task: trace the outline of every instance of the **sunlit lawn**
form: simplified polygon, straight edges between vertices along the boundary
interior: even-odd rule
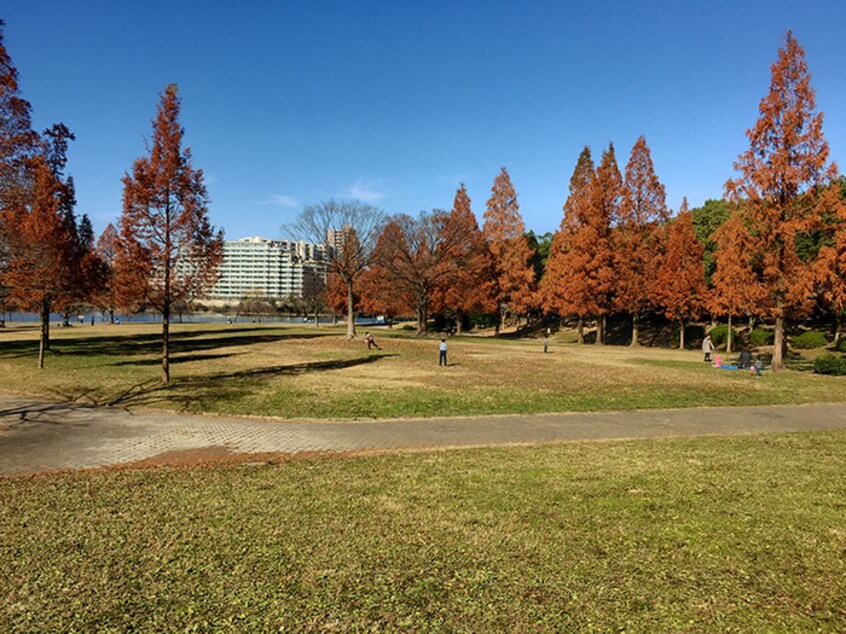
[[[415,338],[411,332],[381,328],[374,330],[383,351],[368,351],[362,339],[347,341],[340,327],[198,324],[174,325],[172,383],[166,387],[160,386],[160,326],[152,324],[97,325],[53,330],[53,346],[43,371],[36,368],[36,330],[12,327],[0,331],[0,389],[21,394],[127,406],[142,406],[183,411],[304,418],[390,417],[543,412],[698,406],[846,401],[846,380],[803,372],[766,373],[759,381],[746,372],[717,371],[702,362],[700,352],[642,348],[586,346],[563,342],[571,335],[565,332],[553,339],[550,354],[543,354],[541,339],[450,338],[449,368],[437,367],[437,337]]]
[[[379,631],[534,632],[602,631],[607,632],[846,632],[846,432],[830,433],[568,444],[529,448],[470,450],[352,458],[317,458],[286,463],[140,471],[86,472],[0,480],[0,557],[4,590],[0,594],[0,632]]]

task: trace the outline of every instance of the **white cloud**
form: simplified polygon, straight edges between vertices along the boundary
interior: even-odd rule
[[[371,181],[357,180],[353,185],[344,190],[342,197],[354,198],[367,203],[373,203],[385,198],[385,194],[377,189],[382,183],[382,179]]]
[[[267,199],[259,201],[255,204],[264,205],[272,205],[288,207],[297,207],[301,204],[298,200],[290,196],[281,194],[273,194]]]

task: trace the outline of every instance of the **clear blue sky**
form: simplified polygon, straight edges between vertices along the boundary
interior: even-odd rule
[[[769,69],[788,27],[804,46],[833,159],[846,164],[846,12],[842,2],[732,1],[603,2],[391,1],[223,1],[23,0],[2,4],[6,45],[19,71],[24,95],[31,101],[38,130],[63,120],[75,133],[68,170],[76,179],[80,212],[89,213],[98,232],[118,217],[121,205],[121,177],[143,150],[160,92],[170,81],[179,84],[187,142],[208,179],[213,224],[224,227],[230,240],[250,235],[280,236],[280,226],[292,220],[302,205],[333,197],[358,197],[391,213],[450,208],[456,187],[464,181],[480,219],[494,178],[504,165],[512,175],[527,228],[540,232],[557,229],[572,169],[584,144],[590,145],[595,157],[612,140],[622,169],[636,138],[644,133],[673,210],[686,195],[692,207],[721,195],[736,156],[748,146],[744,132],[755,123],[759,100],[768,92]]]

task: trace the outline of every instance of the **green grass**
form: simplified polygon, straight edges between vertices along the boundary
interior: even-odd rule
[[[285,418],[366,418],[614,410],[700,406],[846,402],[846,381],[838,377],[812,374],[814,351],[791,359],[793,370],[754,379],[748,372],[717,371],[701,361],[701,352],[561,343],[569,336],[568,332],[552,339],[551,354],[543,354],[541,339],[450,338],[450,368],[437,367],[437,337],[417,338],[406,332],[383,329],[375,333],[384,350],[368,352],[363,341],[346,341],[340,328],[263,325],[186,324],[173,326],[171,384],[160,385],[160,331],[154,324],[55,329],[53,347],[44,370],[35,368],[36,331],[10,327],[0,333],[0,369],[4,390],[20,394],[98,404],[224,414],[274,416]]]
[[[827,632],[846,631],[846,432],[745,437],[569,444],[530,448],[492,449],[349,458],[312,458],[277,464],[79,473],[0,481],[0,560],[4,574],[0,599],[0,631],[167,631],[436,631]]]

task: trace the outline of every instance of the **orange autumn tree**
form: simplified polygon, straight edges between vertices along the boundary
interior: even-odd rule
[[[796,248],[797,239],[818,228],[821,223],[818,193],[829,186],[837,176],[837,166],[829,161],[829,148],[822,132],[823,113],[815,111],[815,94],[811,86],[804,51],[789,30],[775,63],[771,67],[771,82],[769,92],[761,101],[759,107],[760,116],[754,127],[746,131],[751,147],[739,156],[734,166],[739,178],[728,180],[725,187],[730,203],[745,203],[738,208],[753,238],[753,256],[760,264],[756,273],[765,293],[761,306],[775,321],[775,331],[772,370],[784,369],[783,352],[785,347],[784,322],[790,311],[800,307],[807,300],[810,264],[801,259]]]
[[[841,335],[842,315],[846,307],[846,180],[841,177],[840,182],[834,183],[823,191],[818,205],[829,220],[827,235],[829,243],[821,247],[813,272],[822,303],[835,313],[837,326],[835,336],[839,340]]]
[[[652,283],[652,296],[667,318],[680,323],[680,349],[684,349],[684,333],[686,324],[699,313],[704,301],[706,291],[703,260],[704,248],[694,232],[692,216],[685,197],[677,216],[667,227],[666,251]]]
[[[92,303],[109,316],[110,323],[114,323],[118,302],[115,285],[115,278],[116,272],[115,268],[120,246],[119,234],[113,224],[109,223],[96,242],[95,253],[102,269],[102,284],[93,292]]]
[[[170,378],[170,316],[175,303],[199,296],[215,282],[217,275],[217,268],[223,256],[223,232],[214,230],[208,220],[208,198],[202,170],[193,168],[190,149],[182,149],[184,130],[179,122],[181,104],[175,84],[170,84],[162,94],[153,123],[152,143],[148,147],[149,155],[135,160],[131,172],[123,177],[123,209],[121,217],[121,249],[118,264],[120,283],[128,293],[160,312],[162,316],[162,382],[168,382]]]
[[[348,288],[338,273],[328,272],[324,293],[324,298],[326,304],[333,314],[333,324],[335,323],[337,315],[347,314],[349,319],[348,309],[350,305],[349,303]],[[361,307],[361,299],[359,293],[359,287],[362,275],[360,272],[356,277],[354,286],[355,290],[352,299],[353,320],[356,313]]]
[[[618,220],[623,193],[623,182],[616,160],[613,144],[609,144],[608,149],[603,153],[601,161],[588,188],[588,223],[593,230],[582,235],[582,243],[578,246],[590,255],[588,266],[589,278],[584,282],[589,285],[594,298],[597,319],[596,345],[605,344],[606,317],[614,307],[614,291],[616,284],[616,276],[612,228]]]
[[[540,292],[545,310],[562,316],[575,315],[578,319],[578,343],[584,343],[584,319],[601,311],[595,298],[602,297],[611,271],[603,260],[610,254],[607,242],[610,226],[592,213],[590,189],[595,170],[590,150],[587,146],[581,152],[570,180],[569,194],[563,209],[563,218],[559,229],[554,235],[544,276],[540,285]]]
[[[726,315],[728,324],[727,345],[727,352],[732,353],[732,318],[744,312],[757,314],[759,303],[765,296],[765,290],[759,281],[753,269],[752,256],[752,239],[739,214],[735,211],[726,222],[716,229],[712,237],[717,246],[714,255],[716,269],[712,277],[713,287],[707,307],[714,315]]]
[[[639,346],[639,316],[653,307],[652,287],[663,250],[663,225],[669,217],[666,201],[665,189],[655,173],[650,151],[644,136],[640,136],[634,145],[625,172],[624,191],[618,224],[614,233],[615,268],[617,277],[615,304],[617,309],[629,313],[632,317],[632,329],[631,346]]]
[[[496,303],[491,299],[492,269],[491,257],[483,234],[472,211],[470,198],[462,182],[455,194],[453,208],[445,220],[442,230],[446,237],[444,241],[445,258],[443,264],[447,269],[433,293],[432,301],[436,309],[455,315],[457,333],[461,335],[463,316],[473,312],[484,313],[495,312]]]
[[[42,151],[40,139],[31,126],[31,105],[20,93],[18,72],[12,61],[3,41],[4,22],[0,19],[0,311],[8,307],[10,288],[4,279],[12,253],[11,253],[14,225],[31,200],[33,180],[32,159]]]
[[[499,317],[497,321],[496,332],[504,325],[506,316],[509,312],[518,316],[525,311],[534,303],[535,297],[534,291],[535,277],[532,261],[532,253],[525,236],[525,226],[519,211],[516,192],[507,171],[504,166],[494,182],[484,215],[483,231],[492,257],[493,279],[492,295],[498,307]]]
[[[7,213],[9,235],[6,265],[2,277],[3,283],[9,287],[9,299],[22,309],[39,313],[41,325],[38,364],[43,369],[45,353],[49,346],[49,317],[55,300],[67,292],[66,280],[71,277],[72,246],[60,207],[61,184],[43,157],[36,157],[32,162],[33,181],[30,196],[30,204],[26,206],[16,206]]]

